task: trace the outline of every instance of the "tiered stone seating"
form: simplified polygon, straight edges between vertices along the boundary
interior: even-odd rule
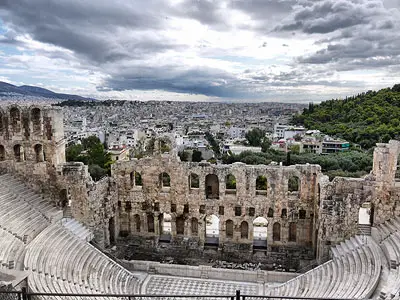
[[[397,217],[377,226],[377,233],[374,237],[381,247],[388,261],[389,267],[389,274],[387,280],[384,285],[380,293],[380,299],[391,299],[400,293],[400,288],[400,223],[400,219]]]
[[[0,268],[14,269],[17,262],[24,250],[25,246],[23,242],[10,233],[4,230],[5,229],[0,229]]]
[[[68,218],[66,218],[62,220],[62,225],[76,236],[81,239],[85,241],[91,241],[94,237],[93,233],[85,227],[85,226],[74,219]]]
[[[379,281],[382,263],[378,246],[370,237],[363,237],[357,236],[332,248],[333,259],[279,286],[270,289],[268,295],[275,296],[326,298],[343,298],[364,299],[370,297],[374,291]]]
[[[88,291],[92,293],[115,293],[117,294],[138,293],[138,279],[128,271],[116,263],[94,247],[76,236],[64,227],[58,224],[53,224],[41,232],[27,247],[24,263],[26,269],[34,271],[32,276],[38,276],[46,282],[52,280],[58,284],[62,290],[70,290],[75,293],[81,293],[84,291]],[[59,291],[61,289],[55,289],[53,292]]]

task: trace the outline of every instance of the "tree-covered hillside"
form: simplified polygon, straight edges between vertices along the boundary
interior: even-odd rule
[[[400,137],[400,84],[396,84],[392,88],[388,88],[377,91],[371,91],[341,100],[331,100],[323,102],[318,105],[314,104],[310,104],[308,108],[305,108],[302,114],[294,116],[292,122],[293,124],[302,125],[309,129],[317,129],[324,133],[333,136],[341,137],[351,142],[359,144],[362,148],[367,149],[372,147],[378,142],[387,142],[391,139]]]

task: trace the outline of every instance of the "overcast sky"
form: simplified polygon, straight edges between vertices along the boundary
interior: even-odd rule
[[[102,99],[171,100],[273,101],[317,101],[349,95],[368,90],[391,86],[400,82],[400,0],[162,0],[0,0],[0,80],[19,85],[23,84],[38,85],[59,92],[73,93]]]

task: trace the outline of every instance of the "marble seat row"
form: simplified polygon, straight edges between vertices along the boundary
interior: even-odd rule
[[[25,246],[23,242],[10,233],[4,230],[5,229],[0,229],[0,268],[14,269],[24,250]]]
[[[79,286],[91,291],[91,293],[107,293],[126,294],[138,292],[138,280],[132,274],[91,245],[76,236],[60,224],[52,224],[36,237],[27,247],[24,263],[26,269],[45,276],[52,278],[65,285]]]
[[[85,241],[91,241],[94,237],[93,233],[89,230],[82,224],[76,220],[70,218],[66,218],[62,220],[62,225],[76,236],[81,239]]]
[[[400,290],[400,225],[400,221],[397,217],[385,222],[386,223],[381,224],[376,227],[378,233],[376,237],[385,255],[388,262],[389,268],[389,273],[385,283],[380,293],[380,299],[390,299],[399,294]]]
[[[371,239],[364,241],[361,237],[357,236],[332,248],[333,258],[327,262],[279,286],[273,288],[269,291],[269,295],[274,296],[279,296],[315,298],[345,298],[362,299],[370,297],[374,291],[379,281],[382,262],[376,244]]]
[[[24,201],[42,214],[47,219],[50,221],[56,221],[62,219],[62,211],[58,209],[52,205],[50,200],[43,197],[29,188],[20,180],[16,178],[9,174],[0,175],[0,185],[3,191],[5,191],[9,194],[13,195]]]

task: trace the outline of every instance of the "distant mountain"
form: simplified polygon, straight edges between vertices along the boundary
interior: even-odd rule
[[[24,85],[22,86],[17,86],[4,82],[0,81],[0,99],[3,97],[29,96],[57,99],[64,100],[96,100],[91,98],[86,98],[81,96],[69,94],[56,93],[50,90],[35,86]]]

